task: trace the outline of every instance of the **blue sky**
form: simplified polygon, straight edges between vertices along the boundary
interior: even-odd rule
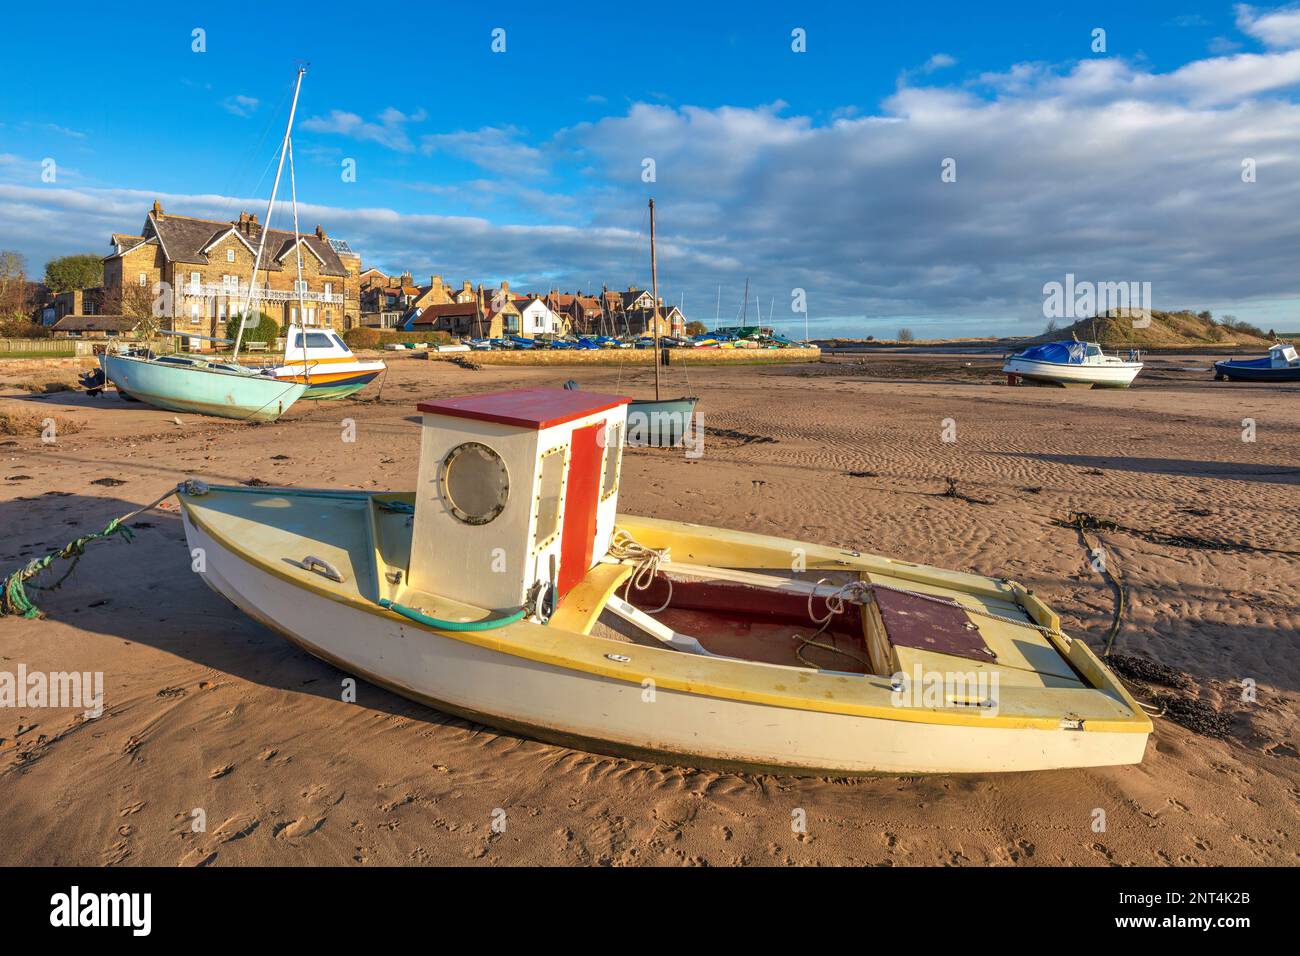
[[[1152,281],[1156,308],[1209,307],[1279,327],[1293,327],[1300,169],[1294,160],[1300,123],[1293,100],[1300,77],[1300,15],[1287,8],[1175,3],[845,5],[776,3],[717,6],[702,3],[343,5],[337,15],[302,16],[291,6],[230,3],[188,14],[165,9],[134,21],[103,5],[11,6],[1,47],[10,80],[0,88],[0,246],[24,251],[34,272],[53,254],[106,250],[109,231],[137,231],[154,195],[172,212],[219,216],[264,204],[296,59],[310,60],[294,136],[303,218],[349,240],[369,265],[530,288],[644,284],[648,278],[644,200],[653,193],[659,208],[663,294],[695,318],[734,317],[747,276],[764,313],[793,331],[804,321],[790,310],[793,288],[805,289],[814,332],[889,335],[904,323],[923,335],[1038,332],[1042,325],[1042,286],[1071,272],[1094,281]],[[942,159],[957,159],[957,182],[940,183]],[[1257,181],[1241,182],[1240,162],[1256,161]],[[793,28],[806,30],[807,52],[791,50]],[[643,159],[656,160],[656,183],[642,182]],[[57,161],[55,183],[40,180],[45,158]],[[495,28],[505,29],[505,53],[491,51]],[[1091,50],[1096,27],[1106,30],[1106,51]],[[356,160],[356,182],[340,176],[343,160]],[[204,30],[205,51],[193,51],[195,28]]]

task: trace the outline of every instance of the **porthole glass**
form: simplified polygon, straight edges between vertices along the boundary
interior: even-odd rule
[[[505,464],[494,450],[478,442],[467,442],[453,448],[444,459],[440,474],[442,493],[450,511],[457,519],[472,525],[485,524],[495,519],[505,507],[509,493],[509,478]]]

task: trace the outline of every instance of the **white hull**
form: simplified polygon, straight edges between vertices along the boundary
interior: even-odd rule
[[[1120,362],[1074,365],[1038,361],[1013,357],[1007,361],[1003,371],[1009,374],[1014,374],[1030,380],[1069,385],[1092,385],[1098,387],[1109,387],[1124,388],[1129,386],[1143,367],[1141,363]]]
[[[559,744],[680,763],[859,773],[940,773],[1051,769],[1140,762],[1147,733],[1076,732],[941,724],[795,709],[663,688],[648,691],[641,684],[524,658],[315,594],[245,561],[184,516],[190,549],[203,548],[206,558],[205,582],[247,614],[339,668],[443,710]],[[607,641],[611,654],[677,654]]]

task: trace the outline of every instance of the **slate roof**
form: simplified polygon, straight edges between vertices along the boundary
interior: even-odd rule
[[[210,260],[202,250],[218,237],[233,229],[246,242],[255,249],[260,239],[262,224],[208,220],[171,214],[156,217],[150,213],[144,232],[157,236],[168,258],[172,261],[206,265]],[[294,233],[273,229],[268,234],[261,269],[274,272],[294,265],[292,258],[284,261],[293,248]],[[346,271],[332,243],[337,240],[323,240],[311,233],[302,233],[301,238],[322,262],[322,273],[345,277]]]
[[[52,330],[66,332],[109,331],[122,333],[131,332],[141,322],[139,318],[117,315],[67,315],[52,326]]]

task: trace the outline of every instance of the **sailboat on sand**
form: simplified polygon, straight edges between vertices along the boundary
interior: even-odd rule
[[[661,368],[663,356],[660,346],[660,331],[661,319],[657,280],[657,262],[655,240],[655,205],[652,197],[649,202],[650,241],[652,280],[654,339],[653,345],[655,380],[655,396],[653,400],[646,399],[632,400],[627,408],[627,435],[629,444],[669,447],[681,444],[692,426],[698,397],[663,398],[661,390]]]
[[[243,330],[241,321],[232,361],[208,361],[196,356],[174,355],[155,355],[149,350],[134,348],[123,351],[107,350],[99,357],[104,379],[113,383],[122,395],[163,409],[260,422],[275,421],[308,390],[308,382],[297,378],[278,379],[272,370],[243,367],[237,361]],[[256,252],[252,275],[241,313],[246,316],[254,298],[254,291],[266,244],[271,216],[285,161],[305,67],[299,67],[266,218]]]

